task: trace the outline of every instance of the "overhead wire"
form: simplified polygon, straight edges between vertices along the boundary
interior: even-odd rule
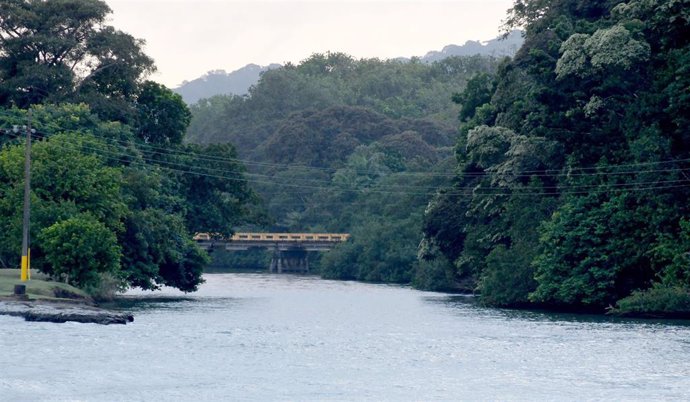
[[[548,177],[571,176],[613,175],[626,174],[657,173],[679,172],[683,173],[690,172],[690,168],[677,168],[646,170],[634,170],[618,172],[573,173],[572,170],[597,169],[614,169],[623,167],[638,166],[649,166],[672,163],[676,164],[684,162],[690,162],[690,159],[674,159],[662,161],[637,163],[633,164],[610,165],[605,167],[572,168],[568,168],[566,173],[551,174],[543,175]],[[148,147],[158,149],[165,149],[165,152],[158,152],[142,151],[164,156],[175,154],[193,157],[199,160],[212,160],[220,162],[230,162],[235,163],[247,161],[234,158],[209,157],[193,152],[188,152],[152,146],[145,144],[138,143],[134,144],[137,150]],[[511,177],[540,177],[539,172],[544,172],[549,170],[526,170],[519,172],[509,172],[502,174]],[[455,174],[442,174],[446,177],[461,177],[465,175],[477,177],[503,175],[497,172],[490,172]],[[130,142],[99,137],[95,137],[101,140],[108,142],[112,140],[124,146],[134,145]],[[274,178],[274,175],[267,175],[249,172],[243,173],[257,177]],[[325,169],[335,171],[340,170],[333,168],[322,168],[299,165],[300,168],[315,169]],[[431,177],[439,175],[434,172],[415,172],[413,173],[425,174]],[[402,176],[412,172],[391,172],[390,175]],[[372,171],[360,171],[347,169],[353,172],[360,172],[363,174],[372,174]],[[270,164],[274,166],[294,167],[298,165],[282,165]],[[330,183],[330,180],[319,180],[321,182]],[[175,164],[175,162],[165,161],[165,163],[171,164]],[[522,174],[533,172],[527,176]],[[219,171],[223,171],[223,169],[214,168]],[[45,138],[50,137],[43,134]],[[161,161],[157,159],[154,161]],[[549,171],[556,172],[556,170]]]
[[[306,165],[286,164],[280,164],[265,162],[259,162],[246,159],[222,157],[206,155],[200,155],[196,153],[177,150],[173,150],[149,144],[143,143],[136,146],[162,151],[153,153],[160,154],[166,154],[170,153],[193,156],[201,160],[242,163],[248,165],[256,165],[281,168],[302,168],[312,170],[318,170],[335,172],[341,169],[337,168],[319,167]],[[600,167],[596,166],[592,167],[574,167],[568,168],[568,173],[562,173],[562,169],[527,170],[519,171],[517,177],[521,174],[528,174],[532,176],[543,174],[550,176],[559,175],[578,175],[578,171],[588,171],[606,169],[660,165],[672,163],[690,162],[690,158],[685,159],[675,159],[671,160],[642,162],[614,165]],[[456,177],[456,173],[440,173],[424,171],[407,171],[399,173],[404,174],[438,175]],[[482,176],[486,173],[465,173],[465,175],[473,175]],[[621,174],[630,173],[636,173],[636,171],[631,171],[627,172],[616,172]],[[605,172],[602,174],[610,174],[613,172]],[[517,176],[511,172],[510,175]],[[120,139],[115,141],[122,142]]]
[[[525,170],[518,172],[511,172],[503,174],[513,177],[551,177],[599,175],[615,175],[636,174],[640,172],[635,170],[619,172],[607,172],[577,173],[584,171],[660,165],[675,163],[690,162],[690,158],[661,161],[613,165],[602,167],[575,167],[567,168],[565,173],[562,169],[530,170]],[[202,161],[224,162],[241,163],[245,165],[278,168],[290,168],[322,171],[334,173],[344,168],[333,168],[291,164],[279,164],[264,162],[258,162],[246,159],[213,156],[177,150],[172,150],[143,143],[136,146],[146,149],[154,149],[159,151],[141,150],[153,154],[166,155],[171,153],[184,156],[190,156]],[[455,178],[470,177],[479,177],[501,174],[496,172],[483,172],[447,173],[427,171],[405,171],[395,173],[402,176],[411,175],[447,177]],[[647,173],[658,173],[672,171],[685,171],[690,169],[672,168],[670,169],[646,170]],[[346,168],[356,173],[369,174],[369,171]]]
[[[207,176],[212,175],[218,178],[224,178],[236,181],[244,181],[258,184],[275,185],[290,187],[299,187],[317,189],[322,189],[326,188],[334,182],[327,180],[304,178],[290,178],[290,180],[305,181],[309,183],[321,183],[327,186],[296,185],[291,183],[286,183],[275,181],[257,180],[245,179],[244,176],[264,178],[265,179],[279,179],[274,176],[239,171],[199,165],[192,165],[160,159],[147,158],[142,156],[142,160],[156,165],[160,167],[173,170],[177,172],[200,175],[205,172],[187,171],[178,168],[186,168],[200,170],[208,172]],[[80,147],[87,150],[93,151],[110,160],[126,163],[135,163],[137,160],[132,160],[122,159],[133,155],[113,152],[105,149],[96,148],[81,144]],[[377,187],[392,188],[398,188],[403,186],[407,188],[415,188],[431,190],[435,190],[438,186],[421,186],[406,184],[402,185],[386,184],[378,184]],[[38,138],[50,138],[39,135]],[[226,173],[234,176],[227,176]]]
[[[638,174],[640,170],[616,171],[600,171],[614,169],[684,163],[690,163],[690,158],[685,159],[679,159],[631,163],[605,166],[581,167],[570,167],[563,169],[524,170],[517,172],[508,172],[504,174],[496,172],[477,172],[451,173],[420,171],[408,171],[395,173],[402,176],[412,175],[460,178],[467,177],[483,177],[489,175],[504,175],[514,177],[562,177],[598,175],[615,175]],[[200,161],[227,163],[241,163],[245,165],[287,169],[292,168],[336,173],[340,168],[333,168],[291,164],[280,164],[265,162],[258,162],[246,159],[216,156],[212,155],[201,155],[197,153],[167,148],[145,143],[135,143],[136,146],[140,151],[155,155],[176,155],[193,157]],[[681,172],[689,171],[690,169],[672,168],[668,169],[645,170],[646,173]],[[111,138],[97,137],[102,140],[128,146],[133,144],[128,141]],[[364,170],[348,169],[356,173],[369,174],[370,172]]]
[[[690,180],[672,180],[648,182],[601,184],[570,186],[541,187],[540,190],[544,189],[563,190],[556,192],[545,192],[523,191],[529,188],[518,189],[512,189],[508,192],[500,192],[495,189],[484,189],[489,191],[477,191],[481,188],[466,189],[460,192],[454,191],[439,191],[434,187],[435,192],[421,192],[382,190],[374,188],[364,188],[356,189],[338,188],[339,191],[347,192],[410,195],[434,195],[457,196],[484,195],[493,195],[497,196],[522,194],[527,195],[585,194],[590,191],[571,191],[577,189],[624,191],[641,191],[676,188],[686,187],[690,185]],[[207,173],[189,170],[180,169],[168,166],[161,166],[160,163],[171,163],[167,161],[141,157],[143,163],[133,160],[122,159],[131,155],[115,153],[101,149],[94,148],[81,144],[82,148],[90,150],[109,160],[137,166],[150,167],[146,162],[154,163],[157,167],[176,173],[196,175],[202,177],[208,177],[266,185],[317,190],[333,190],[331,186],[317,186],[270,181],[247,179],[242,177],[242,173],[231,172],[239,176],[229,176],[218,173],[218,169],[173,163],[176,166],[187,168],[206,170]],[[648,173],[648,171],[640,171],[637,173]],[[404,188],[411,188],[406,184]],[[227,172],[221,169],[221,173]],[[286,194],[284,191],[279,194]],[[674,170],[664,170],[669,172]],[[15,136],[19,138],[20,134]]]

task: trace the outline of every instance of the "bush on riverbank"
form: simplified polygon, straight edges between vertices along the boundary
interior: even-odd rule
[[[666,316],[690,318],[690,289],[683,287],[673,287],[657,286],[645,291],[635,291],[632,295],[618,301],[616,307],[609,312],[612,314],[626,316]]]

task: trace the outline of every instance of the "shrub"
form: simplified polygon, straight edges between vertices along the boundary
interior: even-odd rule
[[[659,285],[644,291],[635,291],[629,296],[618,301],[615,308],[611,309],[608,313],[624,316],[663,316],[686,317],[690,316],[690,289],[683,287],[670,287]]]
[[[46,269],[48,274],[57,279],[61,279],[74,286],[82,288],[98,288],[102,279],[102,274],[111,274],[117,276],[120,266],[120,251],[115,234],[102,223],[89,214],[81,214],[65,220],[60,221],[45,229],[40,233],[39,237],[48,267]]]

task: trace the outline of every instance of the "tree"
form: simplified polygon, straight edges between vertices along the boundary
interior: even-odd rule
[[[121,168],[107,167],[100,156],[82,151],[102,144],[92,136],[59,134],[46,141],[34,143],[32,161],[32,216],[30,232],[32,240],[32,266],[57,278],[66,278],[69,282],[82,287],[97,287],[102,274],[118,275],[120,250],[115,236],[123,229],[122,219],[128,209],[120,193]],[[0,259],[14,267],[20,248],[21,230],[24,146],[20,145],[5,145],[0,154],[0,191],[2,195],[0,205],[2,230],[0,234]],[[81,230],[84,237],[78,236]]]
[[[147,143],[158,144],[177,145],[181,144],[183,137],[191,119],[191,112],[180,96],[164,86],[151,81],[147,81],[142,85],[136,101],[138,116],[138,136]]]
[[[130,105],[137,93],[140,77],[153,70],[153,61],[141,51],[144,42],[104,24],[111,10],[104,1],[98,0],[63,0],[55,1],[33,0],[9,0],[0,3],[0,105],[26,107],[33,104],[83,101],[91,105],[92,109],[103,118],[129,121],[134,116]]]
[[[114,277],[119,276],[120,260],[120,251],[115,234],[102,223],[88,214],[80,214],[56,223],[42,230],[37,239],[40,243],[44,258],[47,263],[43,267],[43,271],[54,277],[63,279],[68,283],[81,288],[97,288],[104,273]]]
[[[459,273],[472,272],[485,302],[496,305],[523,305],[530,302],[552,307],[601,311],[619,301],[630,310],[648,303],[668,312],[688,301],[683,252],[688,215],[687,162],[690,152],[686,115],[688,110],[686,77],[690,23],[686,1],[570,1],[516,0],[508,18],[507,26],[526,25],[526,42],[514,59],[499,65],[489,103],[474,109],[474,114],[465,118],[456,150],[459,172],[453,187],[445,191],[466,195],[442,203],[438,196],[427,211],[424,241],[454,261]],[[444,211],[453,215],[444,221]]]
[[[459,115],[460,121],[465,121],[475,115],[477,108],[489,102],[494,91],[493,76],[486,73],[479,73],[469,80],[464,91],[453,96],[453,101],[461,105],[461,109]]]
[[[33,147],[32,186],[32,266],[57,278],[68,278],[72,283],[97,291],[100,280],[106,277],[119,288],[131,286],[153,289],[166,285],[193,292],[202,281],[201,272],[209,257],[192,240],[194,231],[232,232],[233,225],[253,219],[247,215],[254,198],[244,179],[242,166],[233,160],[232,146],[211,147],[207,156],[213,165],[208,175],[195,175],[194,164],[203,159],[203,150],[197,147],[182,148],[172,145],[169,151],[142,145],[137,141],[130,128],[117,122],[103,122],[91,113],[87,106],[66,104],[59,106],[35,106],[34,123],[40,139]],[[10,138],[0,152],[0,261],[3,266],[15,266],[20,245],[24,150],[22,139]],[[0,116],[4,122],[22,122],[27,111],[12,109]],[[209,215],[192,216],[193,206],[208,207]],[[216,169],[225,168],[238,180],[224,180]],[[71,239],[78,230],[84,230],[84,239]],[[91,256],[97,259],[88,264],[80,255]],[[196,184],[201,187],[192,187],[199,177],[210,179]],[[116,266],[110,260],[113,252],[117,253]],[[224,157],[230,162],[224,165],[220,160]],[[159,156],[154,159],[149,156],[153,152]],[[100,238],[104,244],[96,244]]]

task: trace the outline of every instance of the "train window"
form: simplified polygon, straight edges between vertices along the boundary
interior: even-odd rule
[[[341,237],[339,236],[332,236],[332,240],[341,240]]]
[[[251,238],[254,239],[260,239],[260,236],[258,235],[251,235]]]
[[[248,237],[248,235],[239,235],[239,238],[242,239],[247,239]]]
[[[313,240],[314,238],[314,236],[306,236],[305,238],[308,240]]]
[[[266,239],[273,239],[273,235],[266,235]]]
[[[318,236],[318,239],[321,240],[328,240],[328,236]]]
[[[280,239],[288,239],[288,236],[284,235],[280,235],[279,238]]]

